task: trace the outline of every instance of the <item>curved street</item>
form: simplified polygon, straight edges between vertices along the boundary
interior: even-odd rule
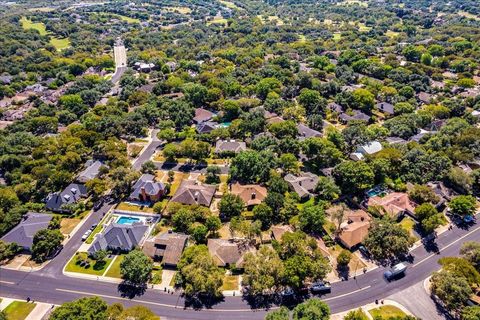
[[[104,213],[108,211],[111,205],[106,205],[98,211],[91,214],[79,230],[72,237],[60,254],[41,270],[32,272],[24,272],[1,269],[0,275],[1,295],[7,297],[23,299],[29,296],[34,300],[54,304],[59,304],[86,296],[98,296],[111,303],[120,302],[126,305],[142,304],[152,309],[156,314],[171,319],[263,319],[267,311],[264,307],[255,309],[242,297],[226,297],[220,302],[210,307],[195,308],[186,306],[186,301],[177,293],[171,294],[156,290],[148,289],[144,293],[131,298],[121,294],[118,284],[74,278],[63,275],[62,269],[81,243],[80,238],[84,231],[100,220]],[[405,276],[397,281],[388,282],[383,279],[384,268],[378,268],[345,281],[332,284],[332,293],[320,297],[330,305],[333,313],[341,312],[367,304],[379,299],[383,299],[393,294],[397,293],[426,279],[431,273],[439,268],[437,261],[440,257],[457,255],[462,244],[467,241],[480,241],[480,226],[475,225],[467,229],[454,228],[441,234],[436,241],[441,253],[429,252],[422,245],[411,252],[414,258],[410,264]]]

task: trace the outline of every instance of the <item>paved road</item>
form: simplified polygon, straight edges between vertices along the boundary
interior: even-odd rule
[[[177,294],[169,294],[153,290],[146,290],[143,294],[131,299],[120,294],[118,285],[110,283],[73,278],[62,275],[54,268],[62,265],[68,258],[68,253],[62,253],[56,259],[60,262],[53,262],[44,271],[28,273],[2,269],[0,273],[0,295],[13,298],[24,299],[28,296],[37,301],[59,304],[85,296],[99,296],[111,303],[120,302],[128,306],[138,304],[142,304],[152,309],[156,314],[172,319],[206,319],[210,320],[219,319],[244,320],[263,319],[266,313],[264,309],[252,309],[248,303],[241,297],[225,297],[224,301],[207,309],[186,308],[184,299]],[[414,258],[404,278],[390,283],[385,281],[382,276],[384,269],[379,268],[346,281],[332,284],[332,293],[321,298],[330,305],[333,313],[341,312],[370,303],[377,299],[383,299],[401,291],[427,278],[431,273],[439,268],[436,262],[440,257],[457,255],[463,242],[468,241],[480,241],[480,226],[476,225],[467,230],[455,228],[440,235],[437,242],[440,249],[440,254],[429,252],[422,246],[412,251]],[[75,237],[79,236],[89,226],[85,224],[82,230]],[[71,246],[70,251],[75,248]]]
[[[157,134],[159,131],[158,129],[154,129],[151,133],[151,139],[147,146],[145,147],[135,161],[133,162],[132,167],[135,170],[140,170],[142,165],[146,162],[150,160],[151,160],[151,158],[155,153],[158,147],[159,147],[164,144],[165,144],[165,141],[160,140],[157,138]]]
[[[115,84],[119,81],[122,76],[127,69],[127,57],[126,50],[123,44],[119,45],[115,45],[114,48],[114,56],[116,68],[115,72],[111,79],[111,83]]]

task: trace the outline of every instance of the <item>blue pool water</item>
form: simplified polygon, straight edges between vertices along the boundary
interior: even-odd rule
[[[139,218],[126,216],[121,216],[117,221],[118,224],[132,224],[136,222],[139,222],[140,220]]]

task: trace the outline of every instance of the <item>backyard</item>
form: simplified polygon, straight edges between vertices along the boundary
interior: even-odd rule
[[[21,301],[15,301],[11,303],[4,309],[4,311],[6,315],[6,319],[11,320],[24,320],[32,311],[35,308],[36,304],[34,303],[29,303]]]

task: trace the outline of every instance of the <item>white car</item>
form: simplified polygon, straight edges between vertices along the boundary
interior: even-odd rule
[[[82,241],[86,241],[86,240],[92,232],[92,230],[88,229],[90,230],[87,230],[84,234],[81,239]]]

